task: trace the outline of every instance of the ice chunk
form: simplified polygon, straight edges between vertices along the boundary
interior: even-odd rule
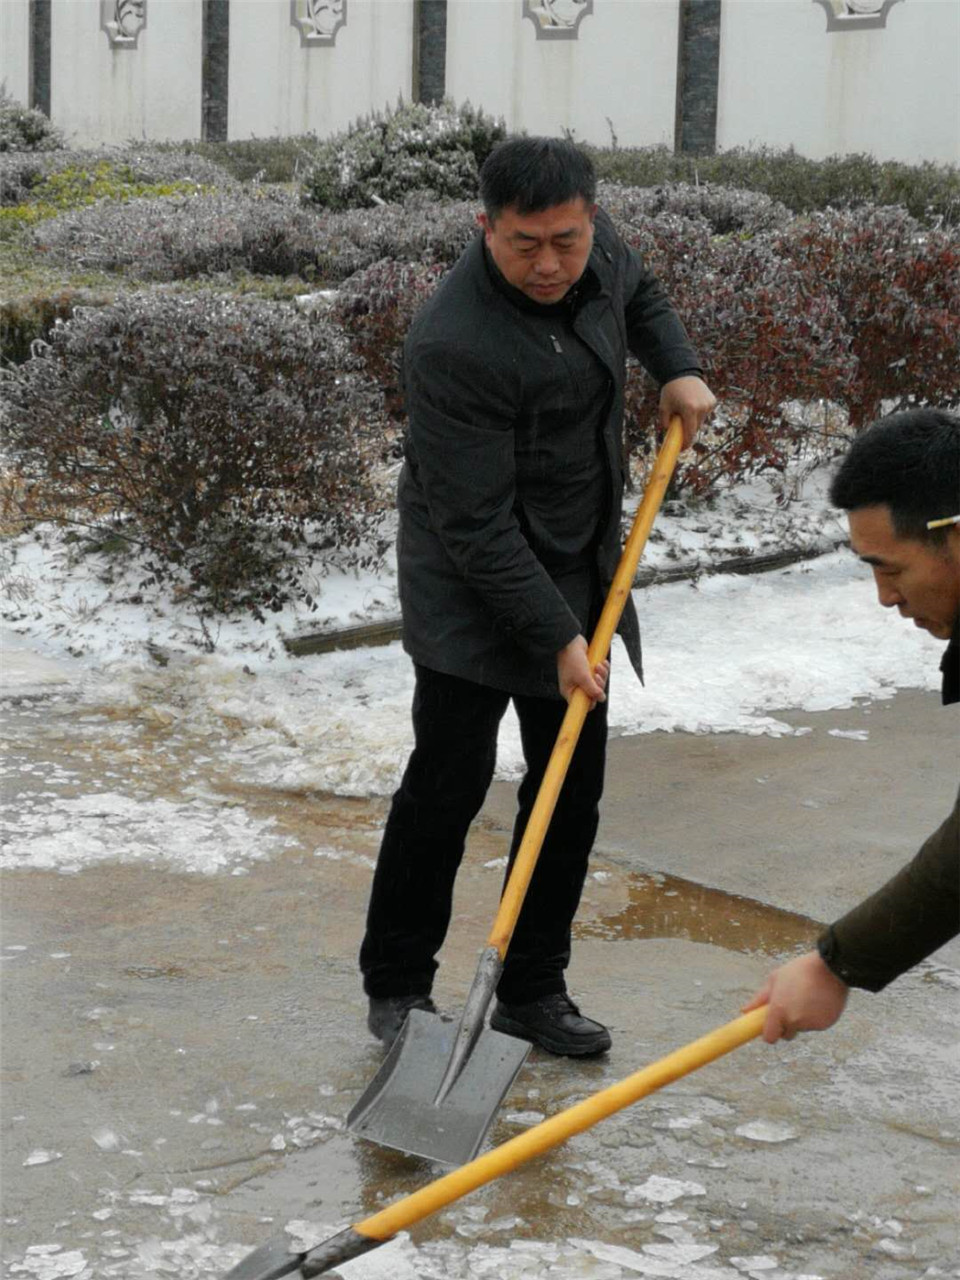
[[[101,1151],[117,1151],[121,1148],[123,1141],[120,1135],[105,1126],[93,1132],[91,1136],[94,1142]]]
[[[668,1244],[654,1244],[644,1245],[643,1253],[681,1266],[686,1266],[699,1261],[717,1252],[719,1246],[684,1242],[676,1242]]]
[[[541,1123],[545,1119],[545,1115],[541,1112],[533,1110],[526,1111],[513,1111],[505,1113],[505,1118],[509,1121],[524,1126],[534,1126]]]
[[[773,1144],[780,1143],[796,1139],[798,1135],[797,1131],[785,1124],[770,1121],[758,1120],[739,1126],[735,1131],[736,1135],[753,1141]]]
[[[61,1253],[61,1246],[57,1244],[37,1245],[28,1248],[22,1263],[11,1264],[10,1275],[21,1275],[33,1277],[37,1280],[65,1280],[69,1277],[77,1277],[86,1271],[87,1265],[84,1254],[77,1249]]]
[[[651,1175],[644,1183],[630,1189],[626,1192],[626,1202],[631,1205],[646,1201],[652,1203],[669,1204],[684,1196],[701,1196],[706,1194],[705,1188],[699,1183]]]

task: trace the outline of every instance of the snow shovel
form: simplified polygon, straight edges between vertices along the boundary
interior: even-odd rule
[[[528,1042],[484,1027],[484,1019],[503,969],[505,956],[590,703],[585,693],[578,688],[572,695],[484,950],[458,1026],[441,1016],[413,1009],[375,1077],[348,1115],[346,1128],[356,1135],[388,1147],[452,1166],[474,1158],[504,1097],[531,1048]],[[674,416],[658,456],[588,650],[591,669],[606,658],[634,580],[639,560],[682,446],[682,420]]]
[[[290,1275],[314,1278],[367,1252],[472,1191],[500,1177],[640,1099],[741,1046],[760,1034],[767,1010],[759,1008],[741,1016],[619,1082],[596,1093],[367,1218],[343,1230],[307,1252],[291,1253],[286,1237],[276,1237],[247,1256],[226,1275],[225,1280],[275,1280]]]

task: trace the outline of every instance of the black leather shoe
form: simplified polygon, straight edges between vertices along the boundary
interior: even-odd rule
[[[545,996],[535,1001],[520,1005],[509,1005],[498,1002],[490,1021],[491,1028],[509,1035],[525,1039],[557,1055],[578,1057],[596,1055],[607,1051],[611,1046],[611,1035],[603,1025],[581,1015],[577,1007],[565,992]]]
[[[413,1008],[436,1014],[437,1010],[429,995],[415,994],[377,999],[370,997],[367,1022],[368,1030],[389,1049],[400,1032],[408,1014]]]

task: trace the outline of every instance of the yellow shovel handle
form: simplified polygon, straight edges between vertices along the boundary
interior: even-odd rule
[[[353,1230],[371,1240],[384,1241],[481,1186],[505,1174],[636,1101],[744,1044],[760,1034],[767,1008],[757,1008],[547,1120],[354,1225]]]
[[[496,948],[502,961],[505,956],[590,704],[585,692],[577,688],[571,698],[494,921],[487,944]],[[671,422],[622,553],[621,558],[588,650],[591,669],[606,658],[633,584],[641,555],[682,447],[682,421],[677,415]]]

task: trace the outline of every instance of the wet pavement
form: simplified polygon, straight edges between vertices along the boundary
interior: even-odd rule
[[[10,869],[3,874],[2,1171],[4,1277],[213,1277],[291,1222],[333,1229],[361,1218],[441,1171],[352,1139],[342,1121],[377,1068],[381,1052],[367,1034],[354,962],[385,802],[242,786],[217,748],[240,729],[224,721],[203,731],[143,706],[99,706],[43,697],[12,702],[4,708],[6,834],[15,848],[19,830],[39,840],[48,821],[52,868],[65,840],[100,849],[83,870]],[[619,1280],[636,1275],[721,1280],[743,1276],[883,1280],[960,1275],[957,1205],[960,1188],[960,942],[876,997],[858,992],[835,1030],[772,1048],[751,1043],[416,1227],[411,1239],[343,1269],[343,1275]],[[902,863],[947,811],[956,782],[957,719],[930,694],[906,694],[846,711],[781,717],[812,732],[791,738],[657,734],[613,742],[603,823],[578,923],[569,983],[587,1011],[612,1026],[615,1047],[603,1060],[573,1063],[534,1051],[512,1089],[491,1134],[499,1142],[731,1019],[776,958],[806,947],[829,920]],[[460,1009],[495,907],[512,816],[513,787],[496,783],[470,843],[435,995],[443,1008]],[[155,854],[188,831],[202,845],[244,846],[248,860],[177,871]]]

